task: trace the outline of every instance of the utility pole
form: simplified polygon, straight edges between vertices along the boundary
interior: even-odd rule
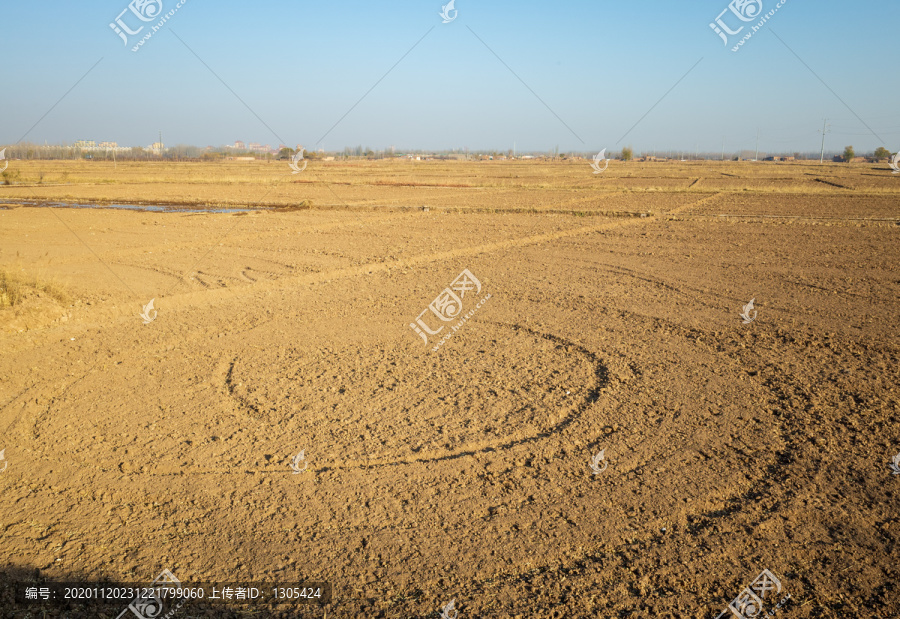
[[[725,138],[723,135],[722,157],[722,160],[724,163],[725,159]]]
[[[758,161],[759,147],[759,138],[760,132],[758,127],[757,131],[756,150],[755,161]]]
[[[824,154],[825,136],[828,131],[827,128],[828,127],[827,122],[827,118],[825,118],[823,122],[822,137],[822,143],[820,160],[820,164],[824,163]]]

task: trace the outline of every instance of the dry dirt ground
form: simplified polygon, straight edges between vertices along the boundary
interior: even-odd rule
[[[594,176],[586,162],[530,163],[312,164],[300,179],[266,167],[234,169],[229,185],[202,178],[200,164],[173,165],[168,175],[128,179],[142,164],[98,165],[11,161],[24,167],[26,181],[41,166],[72,172],[58,184],[0,187],[0,268],[23,282],[20,302],[0,309],[0,485],[1,617],[116,617],[122,606],[99,613],[74,606],[15,606],[12,581],[148,582],[165,568],[187,582],[330,582],[334,596],[327,607],[215,608],[188,602],[176,617],[437,618],[452,599],[459,618],[715,618],[766,568],[779,579],[780,590],[766,592],[765,611],[790,594],[777,616],[790,618],[899,617],[900,478],[889,466],[900,450],[900,300],[900,178],[885,165],[620,164]],[[437,340],[458,324],[423,315],[430,328],[446,327],[426,345],[410,325],[466,268],[481,284],[461,298],[463,316],[491,295],[436,352]],[[245,207],[307,205],[242,213],[153,212],[23,206],[22,201],[179,203]],[[746,325],[738,314],[754,298],[757,319]],[[138,313],[153,298],[156,318],[146,325]],[[307,470],[295,475],[291,460],[303,449]]]

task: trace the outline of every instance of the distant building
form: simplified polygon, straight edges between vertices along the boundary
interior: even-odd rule
[[[109,153],[111,150],[113,153],[131,151],[133,147],[124,147],[118,146],[117,142],[109,141],[105,141],[98,144],[94,141],[90,140],[80,140],[75,142],[74,148],[83,151],[92,152]]]
[[[265,153],[272,152],[271,146],[268,144],[264,145],[257,143],[250,143],[245,146],[243,142],[237,141],[233,147],[228,147],[233,149],[242,151],[244,150],[252,152]]]
[[[782,162],[795,161],[795,156],[770,156],[763,159],[765,161]]]

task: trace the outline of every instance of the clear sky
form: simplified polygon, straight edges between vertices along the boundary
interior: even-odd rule
[[[454,148],[583,151],[610,149],[710,151],[754,149],[758,128],[762,151],[819,151],[823,118],[831,124],[825,147],[835,152],[852,143],[859,153],[883,145],[893,151],[900,149],[900,83],[895,55],[900,3],[789,0],[735,53],[730,49],[757,21],[742,22],[726,0],[624,2],[608,0],[556,2],[455,0],[456,19],[444,25],[439,14],[448,0],[238,2],[231,0],[188,0],[136,53],[130,50],[155,22],[140,21],[127,0],[80,2],[3,1],[0,17],[0,89],[0,146],[24,141],[59,143],[85,139],[118,141],[121,146],[150,145],[161,129],[165,144],[220,145],[240,141],[334,149],[352,146],[437,149]],[[730,29],[745,28],[726,45],[708,25],[725,10],[722,21]],[[126,44],[110,27],[124,9],[121,21],[132,30],[145,27]],[[158,9],[159,2],[133,2],[145,18]],[[161,0],[163,14],[175,9],[178,0]],[[777,0],[762,0],[763,13],[774,10]],[[759,7],[754,0],[743,7],[745,17]]]

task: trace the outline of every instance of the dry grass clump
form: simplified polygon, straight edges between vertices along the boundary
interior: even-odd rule
[[[66,303],[71,299],[63,286],[54,281],[42,281],[34,276],[28,276],[9,269],[0,269],[0,307],[13,307],[20,304],[26,297],[29,290],[39,291],[62,303]]]
[[[13,185],[17,183],[21,177],[19,170],[15,170],[5,169],[0,175],[3,179],[3,185]]]

